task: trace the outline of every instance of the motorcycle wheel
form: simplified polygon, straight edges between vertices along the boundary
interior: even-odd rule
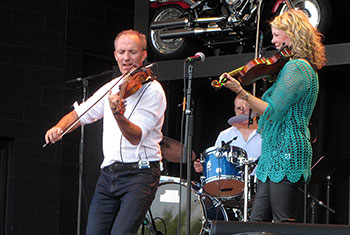
[[[332,9],[330,5],[329,0],[291,0],[292,4],[293,5],[295,9],[303,10],[309,18],[310,21],[313,26],[317,28],[319,32],[325,34],[329,28],[331,24],[332,18]],[[289,10],[287,5],[285,4],[284,4],[280,12],[281,15],[284,12]]]
[[[154,60],[163,60],[176,59],[187,54],[192,52],[191,41],[189,38],[185,38],[167,39],[164,40],[160,38],[160,33],[165,30],[167,30],[165,27],[164,29],[150,30],[149,35],[150,48],[152,52]],[[152,21],[153,22],[163,21],[171,19],[175,19],[179,18],[183,16],[184,10],[181,8],[174,5],[171,5],[160,8],[154,15]]]

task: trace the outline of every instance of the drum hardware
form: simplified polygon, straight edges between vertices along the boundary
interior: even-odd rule
[[[243,215],[241,210],[236,208],[233,208],[232,210],[235,215],[236,219],[237,217],[239,221],[243,221]]]
[[[226,211],[228,215],[229,219],[229,221],[239,221],[239,222],[243,221],[243,214],[241,209],[239,208],[225,208]]]
[[[243,222],[247,222],[248,220],[247,211],[248,213],[248,162],[250,161],[246,160],[244,163],[244,207],[243,212],[244,210],[243,217]]]

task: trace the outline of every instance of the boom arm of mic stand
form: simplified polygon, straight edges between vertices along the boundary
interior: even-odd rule
[[[323,202],[319,200],[310,193],[308,192],[306,192],[307,197],[311,199],[317,203],[319,205],[325,207],[325,208],[333,213],[335,213],[335,210],[331,208]],[[305,191],[299,188],[298,189],[299,191],[303,193],[305,193]]]
[[[61,135],[62,138],[65,134],[66,134],[79,122],[82,117],[83,116],[89,111],[102,99],[108,94],[110,90],[116,86],[124,77],[129,75],[129,74],[135,70],[136,69],[133,69],[127,73],[123,75],[112,85],[108,91],[107,91],[94,103],[84,112],[72,123],[66,128],[63,131]],[[49,143],[45,143],[42,147],[44,148],[49,145],[51,145],[50,141]],[[80,81],[86,81],[86,79],[84,80],[81,79]]]
[[[114,72],[113,70],[109,70],[105,71],[101,73],[94,75],[92,75],[82,78],[81,77],[66,81],[66,83],[82,82],[88,80],[92,79],[105,75],[110,74]]]

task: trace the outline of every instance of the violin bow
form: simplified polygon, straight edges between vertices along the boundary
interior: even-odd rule
[[[128,76],[138,68],[137,68],[133,66],[128,72],[121,76],[111,88],[106,92],[95,102],[85,111],[73,122],[66,128],[63,131],[61,135],[61,138],[69,132],[81,119],[84,115],[88,112],[99,102],[108,94],[110,90],[114,88],[124,77]],[[52,143],[50,141],[49,143],[45,143],[42,147],[44,148],[48,145],[52,145]]]
[[[286,0],[283,2],[285,2],[289,9],[290,10],[292,10],[293,9],[292,4],[290,1],[291,0]]]

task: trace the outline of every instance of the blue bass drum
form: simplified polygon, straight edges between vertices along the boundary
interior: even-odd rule
[[[209,194],[215,197],[224,199],[228,199],[237,196],[241,195],[244,191],[244,180],[243,176],[244,168],[244,162],[247,158],[246,151],[238,147],[232,146],[229,148],[219,148],[214,146],[207,149],[202,153],[201,152],[200,158],[203,165],[203,175],[201,180],[202,182],[204,191]]]

